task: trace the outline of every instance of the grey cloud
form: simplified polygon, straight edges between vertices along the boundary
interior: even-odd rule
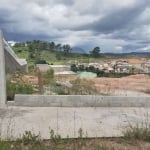
[[[4,9],[0,9],[0,24],[12,23],[16,21],[12,19],[10,17],[11,11],[6,10]]]
[[[115,40],[119,42],[120,40],[129,43],[125,45],[121,45],[125,51],[134,51],[135,49],[139,49],[149,44],[148,25],[150,25],[150,19],[148,13],[143,13],[146,9],[150,8],[150,0],[130,0],[134,2],[134,3],[126,5],[125,7],[120,7],[120,5],[116,5],[116,7],[111,7],[111,5],[106,9],[107,5],[112,3],[112,0],[81,0],[63,0],[32,0],[28,1],[20,0],[14,0],[15,5],[11,4],[6,5],[3,8],[3,3],[0,2],[0,28],[4,30],[7,40],[19,40],[21,41],[33,39],[46,39],[44,40],[52,39],[64,42],[63,40],[73,43],[81,45],[87,48],[92,46],[96,44],[99,45],[99,42],[103,40],[103,38],[108,39]],[[85,31],[84,38],[80,34],[76,34],[77,32],[81,33]],[[113,0],[117,4],[121,4],[120,0]],[[145,19],[143,19],[142,15],[146,15]],[[91,39],[90,41],[90,36],[93,37],[94,41]],[[110,48],[112,43],[108,43]],[[57,5],[59,10],[56,13],[57,9]],[[5,0],[6,4],[7,4],[8,0]],[[105,46],[105,43],[100,43]],[[107,47],[103,46],[105,50]],[[129,2],[129,0],[126,1]]]
[[[101,20],[100,18],[99,20],[92,23],[82,28],[84,28],[94,30],[94,31],[104,33],[111,33],[115,31],[122,30],[120,29],[124,29],[128,26],[132,26],[132,22],[133,24],[135,20],[136,20],[143,10],[145,10],[145,5],[147,4],[143,3],[145,4],[138,4],[136,7],[132,8],[133,7],[129,8],[126,8],[117,10],[113,12],[108,15],[104,16]]]
[[[73,0],[59,0],[56,2],[61,3],[67,5],[72,5],[76,2]]]
[[[149,39],[146,41],[140,41],[137,43],[144,45],[150,45],[150,40]]]
[[[41,0],[32,0],[30,1],[42,7],[45,6],[49,6],[47,5],[52,6],[54,6],[56,4],[60,4],[69,5],[69,6],[74,4],[74,0],[43,0],[45,1]]]
[[[4,33],[4,35],[7,41],[11,40],[18,41],[22,41],[23,42],[31,40],[42,40],[49,41],[53,41],[53,39],[57,39],[59,37],[55,36],[48,36],[44,34],[35,34],[37,35],[30,34],[26,33],[28,34],[24,33],[15,33],[9,32],[3,28],[2,30]]]
[[[129,45],[125,45],[123,46],[124,52],[130,52],[134,51],[135,52],[141,50],[145,47],[145,45],[141,45],[131,44],[127,44]]]

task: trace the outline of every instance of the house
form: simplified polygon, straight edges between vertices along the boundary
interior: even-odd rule
[[[64,72],[65,71],[70,71],[70,66],[68,65],[49,65],[50,68],[54,70],[54,73]]]
[[[127,60],[119,60],[115,62],[117,63],[114,65],[114,71],[117,73],[129,73],[130,72],[130,68],[133,66],[129,64]]]
[[[150,73],[150,60],[149,60],[145,61],[145,62],[141,64],[141,66],[146,72]]]

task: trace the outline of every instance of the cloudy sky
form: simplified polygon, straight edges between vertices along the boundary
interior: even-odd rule
[[[24,41],[34,39],[46,40],[58,42],[65,44],[66,43],[83,48],[84,49],[89,50],[95,46],[100,46],[103,53],[104,52],[118,52],[145,51],[150,52],[150,0],[0,0],[0,27],[3,31],[7,40]]]

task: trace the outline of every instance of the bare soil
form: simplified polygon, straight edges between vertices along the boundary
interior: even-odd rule
[[[128,91],[141,92],[149,94],[148,93],[149,89],[150,91],[150,76],[142,74],[138,74],[136,75],[132,75],[127,77],[119,78],[105,78],[107,77],[101,78],[95,78],[90,80],[94,81],[96,89],[101,93],[109,93],[119,91]]]
[[[77,139],[57,140],[53,141],[53,140],[42,141],[39,143],[34,143],[34,147],[33,145],[32,147],[30,143],[24,145],[23,143],[18,143],[17,145],[18,149],[19,147],[24,150],[30,150],[34,149],[41,150],[39,149],[48,150],[150,150],[150,142],[139,141],[137,140],[126,140],[122,138],[108,138],[106,139],[99,138],[95,139]],[[15,150],[15,147],[14,148]]]
[[[91,139],[83,141],[81,140],[76,142],[76,150],[80,149],[81,150],[150,150],[150,143],[148,142],[133,140],[126,140],[122,138],[109,138],[103,139],[99,138],[101,139]],[[73,144],[72,147],[68,150],[72,150],[73,148]],[[78,144],[78,148],[77,146]]]

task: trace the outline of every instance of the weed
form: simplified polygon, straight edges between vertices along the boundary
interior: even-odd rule
[[[95,150],[107,150],[109,149],[105,146],[107,145],[101,144],[97,146]]]
[[[55,134],[54,130],[50,130],[50,137],[51,141],[50,146],[52,149],[59,150],[66,150],[68,142],[67,138],[66,140],[63,140],[59,134]]]
[[[126,139],[135,139],[139,140],[148,141],[150,142],[150,123],[148,119],[148,115],[146,120],[141,123],[137,122],[138,123],[134,124],[129,123],[128,127],[123,131],[123,134]]]

